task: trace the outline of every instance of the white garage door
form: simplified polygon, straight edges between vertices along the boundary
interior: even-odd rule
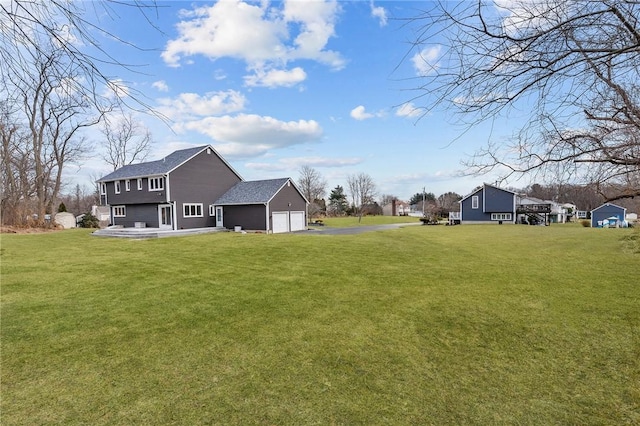
[[[299,231],[305,229],[305,212],[301,211],[291,211],[290,214],[290,229],[293,233],[293,231]]]
[[[281,233],[288,232],[289,228],[289,213],[285,211],[286,212],[272,212],[272,233]]]

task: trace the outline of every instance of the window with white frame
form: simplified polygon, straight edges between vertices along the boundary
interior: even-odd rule
[[[126,217],[126,207],[124,206],[113,206],[113,213],[114,217]]]
[[[105,183],[101,183],[100,186],[100,194],[102,195],[106,195],[106,185]]]
[[[154,178],[149,178],[149,191],[159,191],[164,189],[164,181],[163,177],[152,177]]]
[[[203,204],[201,203],[184,203],[183,206],[184,217],[186,218],[191,217],[203,217]]]
[[[142,178],[138,178],[137,181],[137,188],[138,190],[142,190],[143,184]]]
[[[215,206],[213,205],[209,205],[209,216],[211,217],[215,216]]]
[[[125,180],[125,190],[130,192],[131,188],[130,180]]]
[[[510,213],[492,213],[491,216],[491,220],[498,221],[502,220],[506,221],[510,221],[512,218],[512,214]]]
[[[115,192],[116,194],[120,194],[121,190],[121,185],[120,181],[115,181],[114,184]]]
[[[477,196],[472,196],[472,209],[478,209],[479,207],[479,197]]]

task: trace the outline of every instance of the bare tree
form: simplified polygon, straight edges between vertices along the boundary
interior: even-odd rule
[[[101,21],[107,19],[115,20],[132,11],[143,15],[150,27],[157,28],[153,22],[161,5],[152,0],[133,0],[129,1],[109,0],[82,2],[53,0],[49,1],[13,0],[7,2],[0,2],[0,62],[3,68],[16,74],[29,67],[33,60],[34,52],[38,52],[43,42],[55,44],[63,64],[73,64],[80,77],[74,81],[76,91],[80,92],[95,108],[102,109],[105,100],[109,106],[114,99],[119,101],[123,106],[154,113],[140,93],[130,86],[123,90],[122,83],[112,78],[103,70],[107,67],[119,66],[122,71],[137,72],[141,64],[132,64],[121,60],[112,52],[106,51],[101,40],[110,39],[120,41],[120,55],[124,48],[143,50],[142,48],[108,31]]]
[[[81,159],[87,148],[84,137],[80,134],[83,128],[97,124],[102,114],[90,114],[90,105],[83,94],[74,89],[73,82],[79,77],[73,64],[65,63],[55,46],[42,44],[34,54],[31,66],[19,70],[10,69],[0,90],[6,102],[12,109],[7,109],[10,122],[20,129],[22,137],[13,139],[13,143],[18,144],[17,153],[27,153],[28,160],[24,159],[15,170],[28,180],[29,193],[22,196],[33,196],[37,224],[41,225],[45,224],[45,214],[53,212],[53,203],[57,198],[62,186],[62,175],[65,166]],[[23,198],[23,202],[27,202],[30,198]],[[14,161],[20,157],[13,156]],[[28,170],[20,170],[26,166]]]
[[[479,1],[473,2],[434,2],[433,8],[412,19],[420,31],[414,46],[420,51],[413,59],[421,71],[419,93],[412,101],[423,103],[425,114],[438,105],[444,105],[460,113],[460,118],[470,126],[485,120],[492,120],[520,110],[530,111],[528,122],[509,143],[491,141],[466,162],[473,173],[500,172],[504,179],[516,174],[552,174],[575,182],[596,183],[608,200],[640,195],[640,22],[640,2],[612,0],[531,0],[520,2]]]
[[[365,206],[374,203],[376,194],[376,186],[371,176],[365,173],[360,173],[356,175],[349,175],[347,178],[347,183],[355,212],[359,219],[359,223],[361,221]]]
[[[132,115],[128,114],[118,119],[104,119],[102,131],[106,139],[105,153],[101,158],[115,170],[123,166],[137,162],[144,161],[150,152],[152,144],[152,139],[150,131],[139,123],[135,121]]]
[[[303,194],[310,203],[309,212],[310,217],[312,217],[320,212],[322,208],[321,205],[321,200],[325,197],[327,182],[317,170],[309,166],[306,165],[300,168],[298,183]]]

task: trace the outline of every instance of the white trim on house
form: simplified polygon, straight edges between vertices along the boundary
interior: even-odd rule
[[[203,210],[203,203],[183,203],[183,217],[185,218],[204,217]]]
[[[126,206],[124,205],[117,205],[119,206],[114,206],[112,207],[113,211],[113,217],[126,217]]]

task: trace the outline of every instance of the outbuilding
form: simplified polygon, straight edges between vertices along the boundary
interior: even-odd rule
[[[306,229],[308,201],[290,178],[280,178],[267,180],[239,182],[214,202],[216,226],[239,230],[265,231],[272,233],[294,232]]]
[[[605,203],[591,211],[591,227],[602,227],[611,223],[621,224],[625,221],[626,215],[626,209],[617,205],[610,203]]]

